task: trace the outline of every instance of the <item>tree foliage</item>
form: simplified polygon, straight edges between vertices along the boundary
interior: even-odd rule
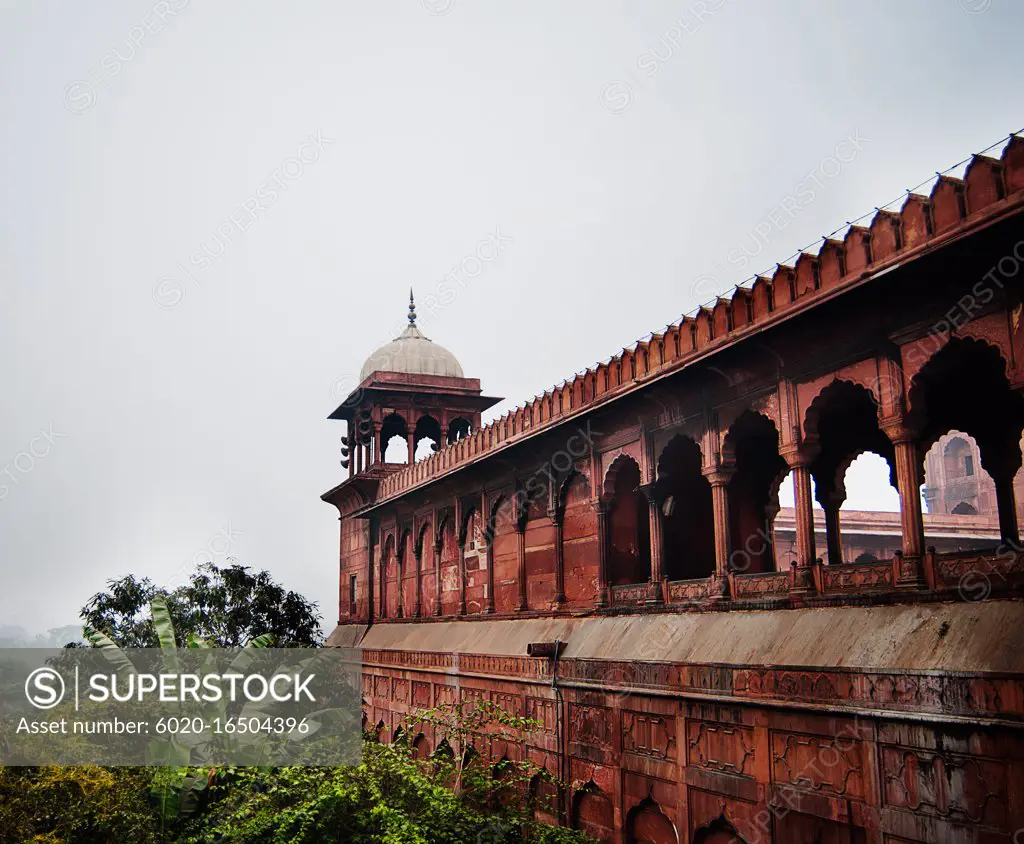
[[[107,582],[107,590],[93,596],[79,614],[85,625],[105,635],[120,647],[159,647],[156,627],[151,622],[149,610],[154,599],[164,600],[179,646],[185,646],[190,637],[204,640],[218,647],[240,647],[249,644],[257,635],[270,634],[279,648],[321,645],[320,616],[316,604],[274,582],[268,571],[253,572],[250,568],[237,564],[220,567],[208,562],[200,566],[191,576],[189,582],[171,591],[158,588],[148,579],[130,575]]]
[[[165,787],[170,771],[152,768],[0,768],[0,842],[33,842],[37,844],[111,844],[119,842],[166,844],[452,844],[459,841],[482,844],[584,844],[588,839],[581,833],[536,822],[534,799],[527,786],[539,773],[526,762],[510,765],[511,777],[500,773],[508,763],[483,764],[484,755],[438,753],[427,759],[416,758],[410,742],[414,729],[428,723],[454,727],[450,745],[460,749],[460,741],[482,743],[504,740],[491,713],[468,713],[464,721],[458,709],[425,713],[409,721],[394,744],[380,744],[367,733],[361,764],[348,767],[310,767],[189,769],[187,776],[203,784],[191,811],[171,820],[150,796]],[[516,733],[520,720],[501,715],[497,724]]]

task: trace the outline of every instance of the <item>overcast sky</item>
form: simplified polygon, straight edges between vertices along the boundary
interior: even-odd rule
[[[232,555],[320,602],[329,630],[337,607],[337,515],[318,495],[340,481],[339,423],[326,420],[369,354],[401,325],[411,284],[422,301],[456,270],[455,300],[420,319],[426,335],[448,347],[488,393],[520,402],[615,351],[1022,125],[1024,5],[1010,0],[932,0],[843,3],[749,0],[661,2],[414,0],[398,2],[144,2],[65,3],[0,0],[0,271],[4,319],[0,334],[0,566],[0,621],[37,631],[75,621],[78,608],[110,578],[133,572],[174,586],[199,559]],[[869,477],[852,484],[849,507],[894,504]],[[812,188],[787,215],[776,211],[800,186]],[[475,262],[479,242],[500,243],[492,261]]]

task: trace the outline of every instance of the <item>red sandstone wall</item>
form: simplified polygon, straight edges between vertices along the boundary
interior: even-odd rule
[[[496,520],[493,548],[495,603],[496,612],[502,613],[514,611],[518,606],[518,535],[514,518],[511,515],[510,507],[504,506]]]
[[[397,550],[385,552],[385,586],[385,604],[387,616],[391,618],[397,617],[399,600],[399,590]]]
[[[597,516],[591,497],[590,480],[584,475],[577,474],[572,480],[567,491],[563,528],[564,585],[568,606],[581,608],[593,606],[597,593],[599,554],[597,539]]]
[[[450,521],[444,527],[441,563],[441,580],[442,614],[448,616],[457,614],[459,606],[459,551],[453,526]]]
[[[555,527],[547,512],[547,499],[542,500],[538,498],[529,502],[528,518],[525,535],[525,550],[527,581],[527,595],[528,605],[532,608],[548,608],[552,603],[554,596],[555,562]]]
[[[721,701],[658,696],[613,689],[587,690],[563,681],[561,703],[546,680],[514,680],[509,672],[531,675],[529,660],[511,657],[462,657],[458,685],[449,674],[373,664],[364,669],[363,688],[368,724],[384,723],[382,734],[390,737],[407,713],[448,703],[489,699],[508,712],[540,721],[540,728],[521,744],[477,739],[475,746],[483,759],[529,760],[557,775],[560,722],[568,755],[568,805],[570,823],[604,842],[759,844],[996,844],[1024,825],[1024,737],[1014,729],[905,721],[897,714],[866,717],[839,711],[821,712],[772,706],[749,706],[729,698],[721,683],[735,684],[744,671],[732,676],[697,666],[681,669],[686,682],[723,697]],[[839,676],[779,669],[762,672],[757,689],[813,698],[835,694]],[[912,678],[874,677],[866,694],[875,707],[901,706],[921,693]],[[985,698],[984,682],[963,699],[969,709],[999,707],[997,698]],[[436,747],[437,738],[428,726],[417,746],[426,753]],[[597,679],[623,679],[607,667],[585,669]]]
[[[428,525],[421,538],[422,548],[421,554],[422,582],[422,614],[428,616],[433,614],[436,589],[435,578],[435,555],[433,547],[434,542],[432,531]]]
[[[355,574],[357,578],[357,594],[356,617],[366,618],[369,611],[367,574],[368,562],[369,528],[366,522],[343,519],[340,523],[340,560],[339,605],[341,618],[349,614],[349,593],[350,575]]]
[[[414,537],[412,531],[408,531],[405,535],[402,545],[402,599],[403,613],[405,617],[412,617],[414,613],[416,594],[416,560],[414,550]]]

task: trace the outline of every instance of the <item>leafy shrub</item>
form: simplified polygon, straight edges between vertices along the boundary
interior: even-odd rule
[[[118,844],[125,842],[144,844],[166,840],[161,834],[148,794],[152,771],[139,768],[53,767],[29,768],[0,767],[0,841],[5,844]]]

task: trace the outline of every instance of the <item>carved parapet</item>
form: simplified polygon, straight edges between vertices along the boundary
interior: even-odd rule
[[[736,600],[783,598],[787,596],[791,588],[791,577],[789,572],[783,571],[751,574],[731,574],[729,578],[732,598]]]
[[[688,603],[695,604],[708,599],[711,595],[713,578],[667,582],[668,599],[671,604]]]
[[[650,583],[620,585],[611,587],[611,594],[612,600],[615,606],[640,606],[646,604],[650,596]]]
[[[822,591],[826,595],[886,591],[893,588],[894,578],[894,566],[889,562],[872,562],[868,563],[846,563],[821,567]]]

